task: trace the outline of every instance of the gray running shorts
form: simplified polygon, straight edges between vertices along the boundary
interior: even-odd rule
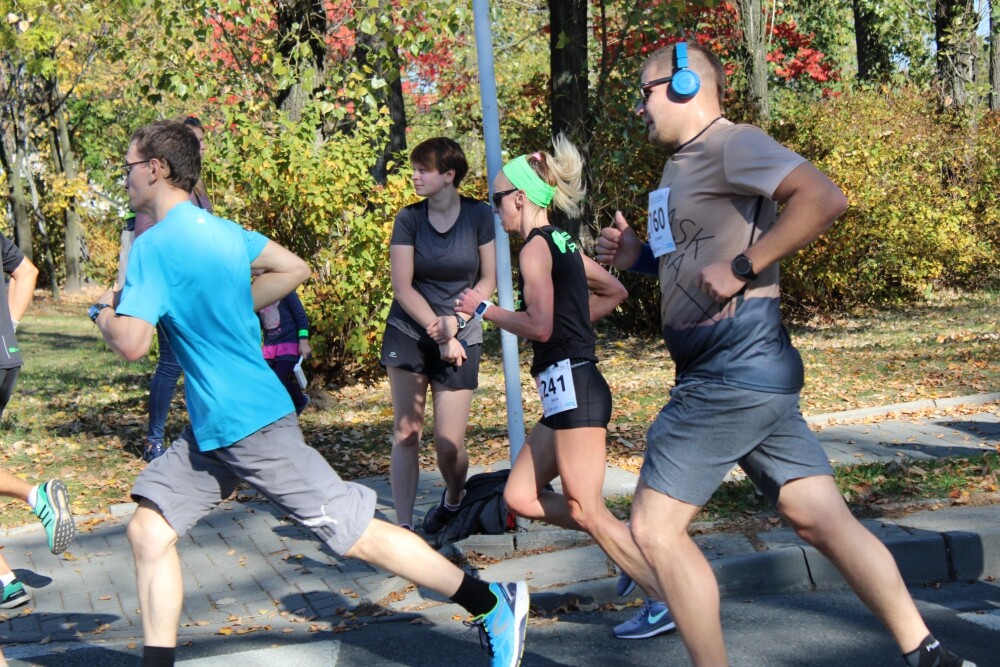
[[[305,443],[295,414],[292,413],[229,446],[201,453],[189,425],[165,453],[149,464],[137,478],[132,490],[133,500],[144,498],[155,504],[178,536],[182,536],[204,516],[231,495],[240,481],[248,482],[291,516],[309,528],[337,554],[343,554],[351,548],[368,526],[374,515],[377,493],[365,486],[343,481],[319,453]]]
[[[756,486],[775,505],[781,488],[788,481],[813,476],[834,474],[829,461],[817,438],[809,429],[799,411],[799,394],[774,394],[743,389],[697,380],[689,380],[671,389],[670,400],[659,413],[647,434],[647,449],[640,477],[651,488],[678,500],[697,506],[704,506],[735,464],[739,464]]]

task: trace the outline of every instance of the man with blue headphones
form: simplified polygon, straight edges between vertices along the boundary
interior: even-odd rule
[[[603,230],[597,245],[597,260],[660,278],[662,333],[677,370],[671,398],[649,429],[646,454],[633,504],[630,530],[653,570],[693,662],[700,667],[729,665],[721,626],[718,588],[712,569],[688,534],[688,526],[734,465],[739,465],[802,538],[824,554],[891,633],[909,667],[957,667],[973,665],[945,650],[925,626],[888,549],[853,517],[836,487],[827,456],[798,411],[804,366],[780,319],[778,261],[812,242],[831,225],[848,204],[842,192],[818,169],[753,126],[733,124],[723,117],[724,69],[715,55],[697,45],[680,42],[655,52],[642,65],[636,114],[646,125],[649,141],[670,151],[659,186],[649,195],[648,241],[641,240],[618,211],[614,226]]]

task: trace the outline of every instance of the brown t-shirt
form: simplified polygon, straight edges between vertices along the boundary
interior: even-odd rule
[[[780,321],[778,264],[765,268],[742,294],[721,305],[695,286],[695,279],[703,266],[720,261],[729,262],[770,229],[776,218],[776,203],[770,198],[786,176],[806,160],[754,127],[720,120],[667,160],[659,187],[670,187],[668,203],[669,221],[676,249],[660,257],[661,313],[663,336],[677,367],[678,380],[695,377],[734,386],[776,393],[794,393],[801,389],[803,377],[802,362]]]

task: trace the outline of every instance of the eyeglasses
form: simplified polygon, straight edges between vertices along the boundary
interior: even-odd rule
[[[128,177],[133,167],[141,164],[148,163],[152,161],[152,159],[148,159],[130,163],[126,162],[122,167],[124,172],[125,177]]]
[[[642,103],[643,105],[647,104],[651,96],[653,87],[668,83],[672,80],[672,76],[656,79],[640,84],[640,91],[642,98]]]
[[[492,196],[492,202],[495,209],[499,209],[501,207],[502,201],[504,197],[519,190],[515,188],[507,190],[498,192],[494,192]]]

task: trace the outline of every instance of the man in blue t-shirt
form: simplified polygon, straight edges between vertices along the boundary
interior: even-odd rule
[[[192,205],[187,199],[200,174],[199,144],[193,133],[179,123],[161,121],[140,129],[133,136],[126,157],[125,169],[131,210],[151,216],[157,224],[134,242],[121,295],[107,291],[89,312],[110,348],[127,359],[136,360],[148,352],[156,325],[160,323],[187,378],[185,389],[191,423],[174,445],[141,472],[131,492],[139,505],[126,531],[135,554],[146,666],[173,665],[183,592],[176,545],[178,538],[234,491],[239,482],[248,481],[313,532],[336,553],[362,559],[451,598],[475,616],[495,666],[512,667],[520,662],[528,603],[527,585],[523,582],[489,584],[466,575],[411,532],[373,518],[377,494],[367,487],[341,480],[321,455],[304,442],[292,401],[261,355],[257,310],[286,296],[311,275],[305,261],[267,238]],[[259,276],[251,283],[251,270]]]

